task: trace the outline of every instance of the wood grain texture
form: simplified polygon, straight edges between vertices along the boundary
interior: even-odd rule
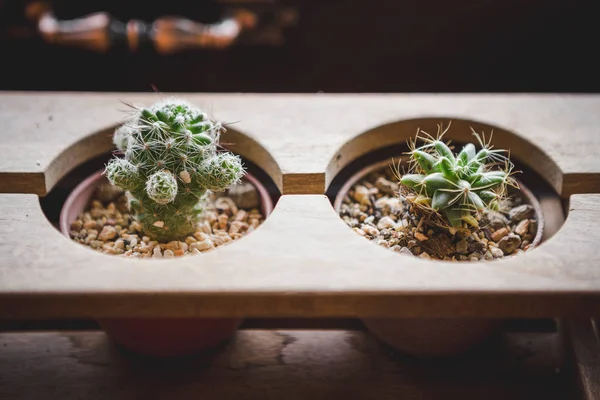
[[[523,316],[594,315],[600,305],[600,271],[594,261],[600,229],[600,195],[577,195],[571,197],[569,217],[561,230],[537,249],[522,255],[484,263],[443,262],[403,256],[360,237],[342,222],[325,196],[311,195],[289,195],[281,197],[273,213],[256,231],[232,244],[198,256],[175,259],[129,259],[97,253],[64,237],[44,217],[36,195],[0,194],[0,316],[9,318],[28,317],[175,316],[225,316],[289,317],[422,316]]]
[[[489,348],[456,360],[428,362],[401,356],[380,345],[369,335],[362,332],[332,331],[327,332],[254,330],[239,332],[230,343],[205,358],[155,362],[130,356],[112,347],[103,334],[96,332],[73,333],[0,334],[0,398],[13,400],[38,399],[186,399],[396,399],[416,400],[435,399],[524,399],[573,400],[570,382],[554,372],[561,365],[559,348],[549,335],[529,336],[526,340],[504,339],[498,349]]]
[[[580,388],[585,400],[600,400],[600,338],[598,330],[598,319],[583,319],[577,320],[571,319],[566,324],[569,334],[573,355],[574,368],[578,375]]]
[[[445,94],[440,95],[420,94],[336,94],[185,94],[177,94],[210,111],[232,129],[243,133],[260,146],[233,145],[233,150],[250,159],[270,174],[282,193],[322,194],[337,172],[355,156],[385,145],[402,142],[414,135],[417,125],[432,125],[443,120],[453,119],[459,128],[447,137],[470,138],[468,125],[487,130],[495,128],[497,146],[510,147],[513,156],[535,170],[564,197],[574,193],[591,193],[600,191],[600,161],[590,149],[600,147],[600,95]],[[47,93],[3,92],[0,96],[0,150],[3,155],[0,161],[0,191],[45,194],[72,168],[94,155],[111,150],[110,137],[111,129],[125,118],[126,107],[121,101],[147,105],[169,94],[99,93]],[[44,177],[43,185],[39,178],[41,173]]]

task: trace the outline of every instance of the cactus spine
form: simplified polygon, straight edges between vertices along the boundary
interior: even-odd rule
[[[238,183],[245,173],[240,157],[226,151],[218,151],[218,143],[223,126],[212,120],[207,114],[183,100],[171,98],[159,102],[148,108],[133,107],[133,116],[116,130],[113,136],[113,143],[124,156],[111,159],[107,164],[104,172],[110,182],[126,191],[129,199],[129,207],[135,219],[140,223],[145,234],[156,240],[165,241],[180,239],[194,232],[196,223],[204,208],[210,191],[223,191]]]
[[[454,154],[442,138],[449,128],[442,131],[442,127],[438,125],[438,135],[434,137],[422,131],[410,145],[410,173],[400,176],[400,183],[417,195],[414,202],[423,209],[437,212],[446,218],[447,223],[454,228],[462,227],[463,222],[478,228],[479,213],[487,209],[498,210],[499,202],[505,198],[508,185],[517,186],[516,182],[511,177],[513,166],[504,150],[496,150],[490,145],[491,139],[487,141],[471,128],[473,134],[479,142],[481,148],[478,152],[474,143],[467,143],[458,154]],[[419,147],[415,146],[417,141],[424,141],[423,145]]]

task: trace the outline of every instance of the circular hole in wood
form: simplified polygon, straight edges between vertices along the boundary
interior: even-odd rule
[[[480,226],[457,232],[439,227],[425,215],[414,212],[414,207],[398,192],[402,187],[394,170],[406,166],[408,148],[407,139],[415,137],[419,127],[435,136],[437,129],[436,124],[448,125],[449,119],[425,119],[387,125],[359,136],[344,145],[337,160],[332,160],[329,172],[333,177],[329,182],[327,194],[336,211],[348,226],[374,243],[404,254],[440,260],[485,261],[512,256],[524,251],[529,251],[558,232],[565,219],[565,204],[556,193],[552,185],[532,168],[514,153],[524,153],[499,144],[522,144],[523,139],[494,127],[462,121],[459,125],[454,122],[442,139],[450,142],[454,153],[458,153],[466,143],[471,142],[481,149],[470,128],[477,126],[476,132],[488,135],[493,129],[494,133],[492,144],[498,149],[510,150],[510,158],[519,173],[513,176],[518,180],[520,190],[510,189],[508,207],[499,214],[494,213],[493,219],[485,219]],[[344,154],[353,154],[354,158],[344,160]],[[374,149],[364,154],[364,147]]]
[[[280,180],[280,171],[270,154],[255,141],[242,133],[229,129],[220,142],[223,147],[241,156],[246,172],[241,184],[224,192],[212,194],[200,221],[205,226],[190,234],[186,244],[184,237],[176,241],[180,244],[159,243],[155,246],[152,240],[144,240],[144,232],[136,231],[135,219],[128,212],[123,191],[107,190],[112,187],[101,173],[109,159],[113,157],[112,148],[99,155],[90,152],[90,158],[76,166],[70,166],[69,172],[56,182],[50,192],[39,199],[42,209],[51,224],[74,241],[97,251],[117,255],[128,253],[136,257],[138,252],[143,257],[159,256],[159,252],[147,254],[140,251],[145,247],[160,247],[160,254],[169,256],[188,255],[196,249],[200,252],[209,251],[241,239],[260,226],[276,204],[281,194],[274,178]],[[69,148],[82,151],[86,146],[80,143]],[[94,143],[98,140],[92,137],[81,140]],[[90,136],[108,135],[106,130]],[[266,166],[270,170],[266,173],[262,166]],[[203,244],[193,244],[192,239]],[[62,155],[68,157],[68,149]],[[244,151],[238,151],[241,146]]]

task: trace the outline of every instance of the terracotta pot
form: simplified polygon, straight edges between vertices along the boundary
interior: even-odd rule
[[[474,318],[361,318],[367,329],[381,341],[402,352],[420,356],[450,356],[462,353],[480,344],[500,329],[504,323],[504,319]],[[388,160],[384,160],[363,168],[350,177],[341,188],[334,199],[334,209],[339,213],[343,199],[353,185],[371,173],[386,168],[392,163]],[[520,191],[526,200],[534,209],[537,226],[537,231],[531,245],[531,249],[539,244],[543,236],[544,222],[541,205],[533,193],[519,181]],[[395,158],[395,162],[407,160],[405,156]],[[400,263],[403,256],[398,254]]]
[[[106,318],[97,321],[112,341],[118,345],[132,352],[147,356],[158,357],[170,357],[191,355],[201,353],[214,347],[230,338],[237,330],[244,320],[239,318]],[[71,193],[63,205],[60,216],[60,229],[65,236],[69,237],[70,224],[85,208],[98,185],[106,180],[100,170],[80,183]],[[246,174],[244,179],[252,184],[259,193],[263,215],[268,216],[273,208],[272,200],[264,186],[252,174]]]

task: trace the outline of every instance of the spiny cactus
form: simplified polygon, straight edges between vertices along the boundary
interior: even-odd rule
[[[171,98],[157,103],[149,108],[133,107],[133,116],[114,132],[113,141],[118,150],[124,154],[124,158],[116,157],[109,161],[104,171],[110,183],[127,191],[130,209],[147,236],[160,241],[180,239],[194,232],[195,225],[204,207],[210,191],[223,191],[238,183],[245,172],[240,158],[226,151],[217,151],[222,125],[212,120],[207,114],[183,100]]]
[[[457,155],[441,140],[449,127],[442,131],[442,127],[438,125],[438,136],[434,137],[422,131],[410,145],[411,172],[400,177],[401,184],[415,192],[417,196],[414,202],[425,209],[433,210],[446,217],[450,226],[457,228],[465,222],[474,227],[478,227],[478,217],[480,212],[486,209],[498,210],[499,203],[506,195],[507,185],[517,186],[511,175],[513,166],[504,150],[496,150],[490,145],[491,139],[487,141],[471,128],[473,134],[479,142],[481,148],[478,152],[474,143],[467,143]],[[417,141],[425,142],[419,147],[415,146]]]

